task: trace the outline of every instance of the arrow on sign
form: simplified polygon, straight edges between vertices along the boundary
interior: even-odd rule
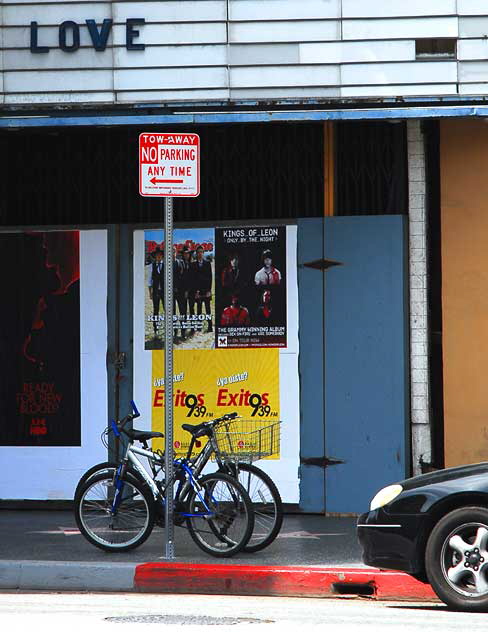
[[[153,184],[160,183],[167,183],[176,184],[183,183],[183,180],[181,179],[177,180],[159,179],[158,179],[154,177],[149,181]]]

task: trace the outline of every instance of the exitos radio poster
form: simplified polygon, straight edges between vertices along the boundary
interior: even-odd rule
[[[186,454],[191,435],[180,427],[185,423],[196,424],[216,418],[231,412],[237,412],[244,420],[255,420],[265,426],[280,419],[279,398],[279,349],[274,349],[229,349],[211,351],[179,350],[174,356],[173,392],[174,404],[174,444],[175,454],[179,456]],[[164,432],[164,353],[154,351],[153,355],[152,370],[152,427],[154,431]],[[153,446],[164,450],[164,440],[156,440]]]

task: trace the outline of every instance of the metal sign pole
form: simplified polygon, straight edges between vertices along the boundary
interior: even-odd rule
[[[165,481],[171,481],[173,477],[173,461],[174,457],[173,442],[173,294],[173,197],[165,197],[165,283],[165,381]],[[165,522],[166,548],[165,559],[174,559],[173,484],[166,486]]]
[[[173,319],[174,313],[173,262],[173,195],[180,197],[197,197],[200,193],[200,137],[195,133],[157,133],[151,131],[139,133],[139,194],[145,197],[164,197],[165,227],[165,269],[164,276],[165,288],[164,293],[165,327],[165,471],[166,481],[171,481],[174,475],[173,420]],[[166,559],[174,559],[174,490],[172,485],[166,485],[165,511]]]

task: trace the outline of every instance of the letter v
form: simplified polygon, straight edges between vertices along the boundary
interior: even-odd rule
[[[95,51],[104,51],[106,48],[107,42],[111,29],[113,21],[112,19],[104,19],[100,32],[94,19],[86,19],[86,22]]]

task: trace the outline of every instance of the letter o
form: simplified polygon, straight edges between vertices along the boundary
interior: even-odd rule
[[[262,401],[262,399],[260,395],[256,393],[253,393],[249,398],[249,403],[251,407],[256,408],[260,406]]]
[[[65,52],[74,52],[79,49],[80,45],[80,37],[79,28],[78,24],[72,21],[64,21],[59,28],[59,48]],[[72,43],[68,46],[66,42],[67,30],[71,30],[72,36]]]

